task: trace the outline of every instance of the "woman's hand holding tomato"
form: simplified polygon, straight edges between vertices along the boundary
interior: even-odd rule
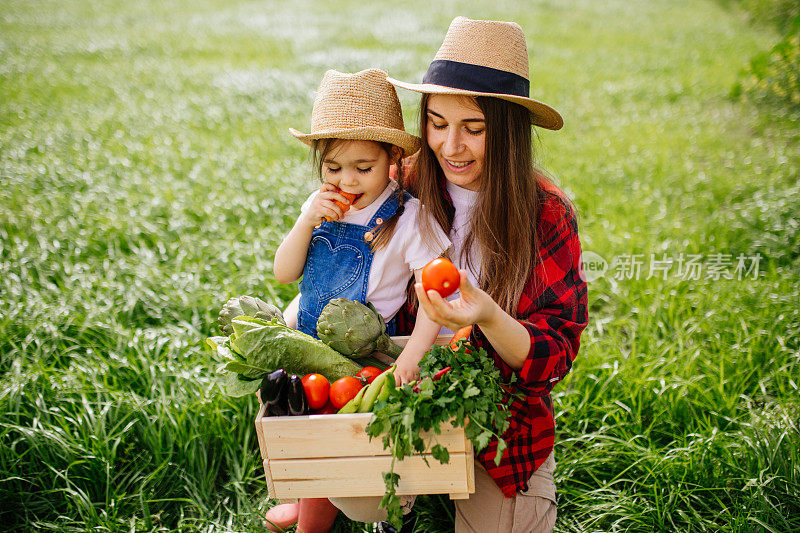
[[[495,313],[502,310],[487,293],[471,284],[467,279],[466,270],[459,270],[460,280],[459,286],[461,291],[459,298],[451,301],[445,300],[437,290],[425,290],[422,283],[415,283],[415,291],[420,304],[429,318],[438,324],[454,331],[466,326],[476,324],[480,326],[490,321],[495,317]]]
[[[364,386],[359,378],[352,376],[347,376],[336,380],[332,385],[331,383],[329,394],[331,403],[338,409],[342,408],[348,402],[357,395],[359,390]]]

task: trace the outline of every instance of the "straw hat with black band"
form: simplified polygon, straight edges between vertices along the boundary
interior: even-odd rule
[[[481,96],[495,97],[520,104],[531,112],[533,125],[557,131],[564,125],[560,114],[550,106],[530,98],[530,87],[528,54],[524,32],[518,24],[512,22],[473,20],[463,17],[457,17],[452,21],[442,44],[426,73],[421,84],[405,83],[388,76],[387,80],[395,86],[422,93]]]
[[[304,133],[290,128],[290,133],[304,143],[311,145],[314,140],[331,138],[353,140],[365,140],[390,143],[402,149],[406,156],[418,151],[420,138],[405,132],[401,106],[394,87],[386,81],[387,73],[378,69],[368,69],[352,74],[342,73],[335,70],[328,70],[325,74],[318,90],[313,106],[310,133]]]

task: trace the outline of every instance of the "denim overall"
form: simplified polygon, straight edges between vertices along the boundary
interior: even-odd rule
[[[369,245],[378,226],[391,217],[399,207],[398,196],[396,190],[379,208],[366,226],[348,223],[323,221],[313,232],[300,285],[300,296],[298,319],[298,330],[317,338],[316,325],[318,318],[326,304],[333,298],[346,298],[366,304],[369,275],[374,254]],[[395,331],[395,322],[393,318],[387,325],[387,334],[393,335]],[[404,202],[408,201],[412,195],[404,191]]]

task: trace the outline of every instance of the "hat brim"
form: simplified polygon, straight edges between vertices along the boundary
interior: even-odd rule
[[[373,127],[363,127],[338,130],[331,130],[318,132],[311,134],[306,134],[292,128],[288,129],[295,138],[311,146],[314,140],[331,138],[349,140],[366,140],[380,142],[387,142],[402,149],[405,157],[418,151],[420,144],[419,138],[407,132],[391,128]]]
[[[522,105],[531,112],[533,125],[552,130],[562,129],[563,119],[557,111],[548,105],[530,98],[513,95],[479,92],[432,84],[413,84],[400,81],[387,76],[387,81],[398,87],[421,93],[473,96],[480,96],[493,97],[513,102]]]

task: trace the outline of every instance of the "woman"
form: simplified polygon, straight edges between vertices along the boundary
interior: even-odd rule
[[[443,43],[420,85],[387,79],[396,86],[423,93],[420,112],[422,148],[410,165],[408,186],[454,243],[447,255],[461,268],[461,289],[450,302],[416,284],[413,293],[428,317],[451,331],[472,324],[471,344],[485,349],[505,378],[518,375],[512,391],[522,396],[511,404],[510,430],[503,436],[508,446],[499,465],[495,465],[496,440],[476,458],[475,491],[468,500],[456,500],[456,532],[513,533],[551,531],[556,519],[553,446],[554,426],[551,388],[568,373],[578,350],[580,334],[587,324],[587,290],[581,267],[581,252],[574,209],[561,192],[533,167],[531,125],[556,130],[562,126],[562,118],[553,108],[529,98],[528,57],[523,30],[515,23],[471,20],[459,16],[452,22]],[[400,331],[410,332],[415,305],[410,305],[397,324]],[[358,509],[352,509],[352,516],[366,514],[377,502],[367,501]]]
[[[436,291],[425,292],[418,282],[414,287],[416,298],[428,317],[452,331],[473,324],[471,343],[486,350],[505,378],[518,375],[513,388],[525,398],[514,400],[511,409],[511,427],[504,436],[508,446],[499,465],[495,465],[496,441],[476,458],[476,491],[469,499],[456,501],[456,532],[512,532],[551,531],[556,518],[553,447],[554,426],[551,388],[567,374],[578,351],[580,334],[587,324],[587,290],[581,267],[581,252],[574,209],[567,199],[532,164],[531,125],[557,130],[564,124],[557,111],[529,97],[528,58],[523,30],[516,23],[470,20],[459,16],[452,22],[443,43],[420,85],[389,79],[395,86],[423,93],[420,111],[422,148],[412,166],[409,188],[449,235],[453,245],[448,254],[461,270],[461,290],[457,297],[445,302]]]

